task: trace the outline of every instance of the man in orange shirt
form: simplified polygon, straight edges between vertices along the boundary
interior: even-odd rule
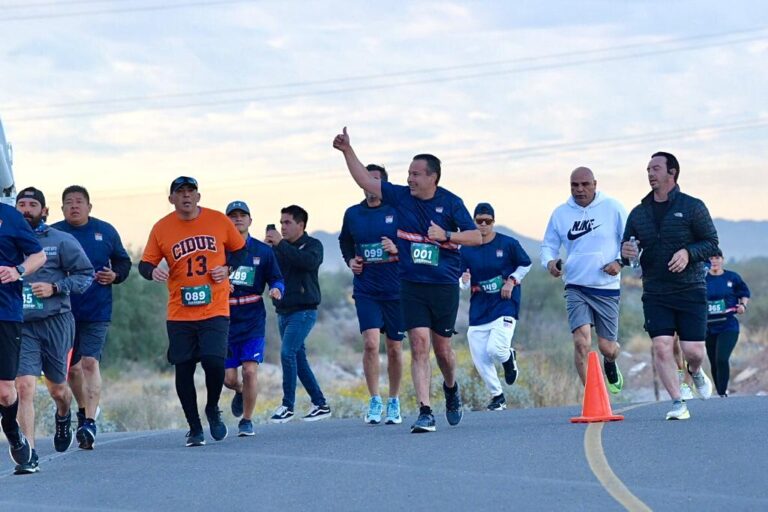
[[[227,437],[227,427],[223,422],[218,404],[224,381],[229,323],[229,266],[238,267],[246,255],[244,240],[232,223],[223,213],[198,206],[200,195],[197,182],[194,178],[182,176],[171,182],[169,200],[176,210],[161,219],[153,226],[139,266],[139,272],[145,279],[167,283],[169,294],[167,326],[169,340],[168,359],[176,368],[176,390],[190,428],[185,446],[201,446],[206,443],[198,410],[194,378],[197,361],[201,362],[206,377],[207,401],[205,411],[212,437],[218,441]],[[163,259],[167,263],[167,269],[158,266]]]

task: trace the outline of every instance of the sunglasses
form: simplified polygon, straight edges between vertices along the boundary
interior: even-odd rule
[[[481,225],[491,225],[494,223],[494,219],[491,219],[484,218],[480,219],[475,219],[476,224]]]
[[[178,189],[185,185],[190,185],[197,189],[198,185],[197,181],[193,177],[180,176],[173,181],[171,185],[171,192],[173,193]]]

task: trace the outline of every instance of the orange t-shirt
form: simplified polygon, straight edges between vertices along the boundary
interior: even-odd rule
[[[169,291],[167,320],[188,321],[202,320],[218,316],[229,316],[229,296],[230,288],[228,279],[216,284],[210,276],[210,270],[226,264],[226,251],[232,252],[240,249],[245,245],[245,241],[229,218],[222,213],[206,208],[200,208],[200,214],[193,220],[182,220],[175,211],[165,216],[154,225],[141,259],[156,266],[165,258],[170,270],[167,284]]]

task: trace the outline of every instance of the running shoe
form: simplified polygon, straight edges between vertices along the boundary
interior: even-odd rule
[[[324,404],[325,405],[314,405],[310,410],[302,419],[304,421],[318,421],[327,418],[331,417],[331,410],[328,405]]]
[[[39,471],[39,460],[37,455],[36,450],[32,449],[31,454],[30,460],[27,462],[15,465],[14,474],[18,475],[27,474],[31,474],[35,473]]]
[[[186,435],[186,447],[191,447],[204,446],[206,443],[202,427],[196,429],[188,431]]]
[[[604,369],[606,376],[608,390],[613,394],[617,394],[622,390],[624,381],[622,373],[620,371],[616,361],[608,361],[604,359]]]
[[[17,428],[15,432],[7,431],[5,432],[9,445],[9,453],[13,461],[18,464],[25,464],[30,461],[32,454],[32,450],[27,439],[21,431],[17,424]]]
[[[701,366],[696,373],[691,375],[695,389],[700,398],[705,400],[710,398],[712,394],[712,383]]]
[[[232,400],[231,405],[231,411],[234,417],[238,417],[242,416],[244,412],[244,408],[243,395],[241,392],[236,392]]]
[[[275,423],[285,423],[291,420],[294,416],[294,412],[290,409],[285,406],[281,405],[275,410],[273,414],[270,418],[270,422]]]
[[[368,411],[365,417],[365,423],[373,425],[377,425],[380,424],[382,419],[383,405],[381,398],[378,396],[372,396],[370,399]]]
[[[94,446],[97,428],[94,420],[90,419],[86,419],[82,427],[78,431],[79,436],[78,437],[83,440],[79,444],[79,448],[86,450],[92,450]]]
[[[402,419],[401,415],[399,398],[395,397],[389,397],[387,404],[387,411],[386,415],[385,424],[389,425],[402,423]]]
[[[486,409],[490,411],[501,411],[507,409],[505,397],[502,393],[493,397],[490,402],[487,406]]]
[[[420,413],[415,423],[411,427],[411,433],[418,433],[435,432],[436,429],[435,420],[430,407],[422,405],[420,408]]]
[[[456,382],[453,389],[448,388],[444,382],[443,387],[446,403],[446,418],[449,424],[453,426],[458,425],[463,417],[462,402],[460,394],[458,381]]]
[[[86,420],[85,413],[78,410],[76,414],[77,420],[77,426],[75,436],[79,446],[85,442],[83,435],[82,428]]]
[[[684,401],[674,401],[672,409],[666,414],[666,420],[685,420],[690,418],[690,414],[686,405]]]
[[[73,441],[73,435],[71,423],[71,411],[66,416],[61,417],[55,412],[55,422],[54,447],[57,452],[65,452],[71,445]]]
[[[206,407],[205,412],[209,425],[210,433],[213,439],[217,441],[220,441],[226,438],[228,434],[228,430],[226,425],[221,418],[222,411],[217,407]]]
[[[518,376],[518,368],[516,358],[516,352],[512,347],[510,350],[510,356],[508,360],[502,363],[504,369],[505,375],[505,380],[506,384],[511,385],[515,382]]]
[[[680,387],[681,399],[684,401],[688,400],[692,400],[694,397],[693,393],[689,385],[685,382],[684,371],[682,370],[678,370],[678,378]]]
[[[238,426],[238,437],[247,437],[254,436],[255,434],[253,426],[252,420],[246,419],[240,419]]]

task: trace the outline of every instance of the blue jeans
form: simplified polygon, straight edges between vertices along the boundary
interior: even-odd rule
[[[278,315],[279,331],[282,339],[281,358],[283,377],[283,395],[282,405],[292,410],[294,410],[297,376],[309,395],[313,404],[319,406],[325,405],[326,401],[307,360],[305,348],[305,340],[317,320],[317,310],[304,310],[284,315]]]

